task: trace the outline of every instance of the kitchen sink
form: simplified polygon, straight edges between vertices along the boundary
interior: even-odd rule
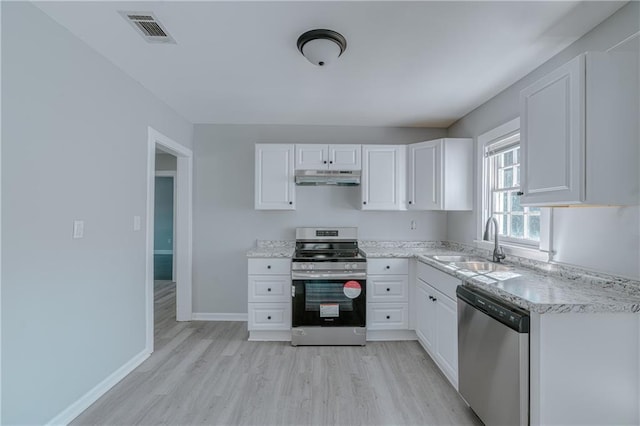
[[[484,259],[474,256],[452,255],[434,255],[433,259],[438,261],[447,263],[458,262],[483,262]]]
[[[508,271],[512,269],[512,267],[508,266],[485,261],[464,261],[462,262],[451,262],[452,265],[457,267],[463,269],[479,273],[484,273],[500,271]]]

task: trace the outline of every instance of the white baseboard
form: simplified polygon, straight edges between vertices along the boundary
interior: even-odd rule
[[[192,320],[197,321],[239,321],[248,322],[248,313],[197,313],[193,312],[192,315]]]
[[[68,407],[47,423],[47,425],[66,425],[70,423],[79,415],[108,391],[137,367],[151,355],[146,348],[140,353],[136,355],[122,366]]]

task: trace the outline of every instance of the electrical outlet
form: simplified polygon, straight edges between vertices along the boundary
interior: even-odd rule
[[[411,230],[415,230],[417,227],[416,222],[415,220],[411,220],[410,228]]]
[[[139,216],[134,216],[133,221],[133,230],[136,231],[140,231],[141,229],[141,217]]]
[[[78,239],[83,238],[84,228],[84,221],[80,220],[75,220],[73,223],[73,239]]]

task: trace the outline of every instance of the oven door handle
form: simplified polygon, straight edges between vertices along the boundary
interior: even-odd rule
[[[349,273],[338,273],[340,274],[332,273],[319,273],[297,272],[292,272],[292,280],[317,279],[366,279],[366,273],[359,272]]]

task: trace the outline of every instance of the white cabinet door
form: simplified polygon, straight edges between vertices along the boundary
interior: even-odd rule
[[[361,187],[362,195],[362,210],[401,210],[405,208],[406,173],[405,172],[406,146],[398,145],[362,145],[363,158]]]
[[[436,349],[435,356],[438,363],[444,372],[457,388],[458,378],[458,352],[457,329],[457,305],[455,301],[436,291],[433,296],[437,300],[432,300],[435,304],[436,316],[437,320],[435,330]]]
[[[248,302],[289,302],[291,298],[291,279],[290,275],[249,275]]]
[[[407,275],[409,272],[409,261],[405,258],[372,258],[367,260],[367,274],[372,275]]]
[[[297,144],[295,147],[295,170],[361,170],[361,145],[345,144],[337,144],[333,145],[321,144]]]
[[[408,329],[408,303],[367,303],[367,330],[404,330]]]
[[[255,209],[276,210],[295,210],[295,205],[294,158],[294,145],[290,144],[256,144],[255,149]]]
[[[408,208],[414,210],[471,210],[473,206],[473,141],[469,138],[446,138],[409,145],[408,162]]]
[[[449,297],[437,290],[430,284],[418,278],[416,282],[415,292],[416,324],[415,330],[421,344],[434,360],[456,389],[458,388],[458,360],[457,305],[456,300]]]
[[[442,203],[442,147],[443,139],[409,145],[408,196],[409,209],[420,210],[439,210],[443,208]]]
[[[329,145],[328,149],[329,155],[328,157],[329,161],[329,169],[336,170],[361,170],[362,166],[361,161],[361,153],[362,149],[360,145],[344,144],[346,145]]]
[[[248,331],[257,330],[271,331],[284,330],[290,330],[291,326],[291,303],[248,303]]]
[[[328,168],[328,145],[324,144],[297,144],[295,147],[295,170],[322,170]]]
[[[436,313],[435,306],[432,301],[433,296],[427,289],[427,285],[418,281],[418,284],[416,288],[416,333],[423,346],[431,353],[434,351],[435,341],[435,335]]]
[[[521,125],[521,149],[523,162],[521,168],[522,204],[532,205],[550,203],[576,204],[585,200],[585,151],[584,147],[585,129],[585,56],[580,55],[522,91],[520,95]]]
[[[367,299],[371,302],[404,302],[408,301],[408,275],[382,275],[378,276],[374,275],[368,275],[367,280]]]
[[[629,51],[609,52],[590,52],[580,55],[522,91],[520,95],[522,168],[521,185],[523,194],[521,205],[559,206],[583,203],[597,205],[639,205],[640,199],[638,156],[640,152],[638,117],[640,113],[640,93],[639,64],[637,47]]]

